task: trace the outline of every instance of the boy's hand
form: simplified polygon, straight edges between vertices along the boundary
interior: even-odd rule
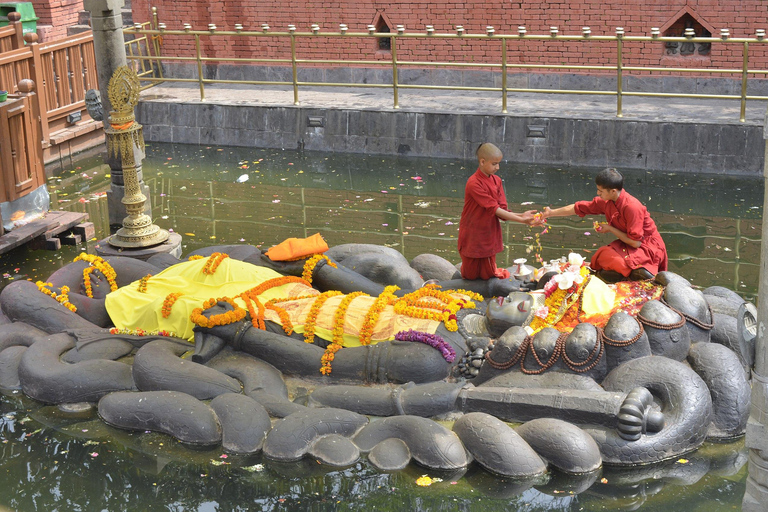
[[[545,206],[542,212],[542,217],[545,219],[549,217],[552,211],[552,210],[549,206]]]
[[[521,222],[529,225],[533,225],[535,210],[529,210],[525,212],[520,214],[519,213],[520,220]]]
[[[602,222],[594,221],[593,224],[594,230],[599,233],[604,233],[609,231],[609,227],[607,223],[606,222]]]
[[[532,220],[529,224],[530,226],[535,227],[541,226],[546,224],[546,219],[543,214],[542,212],[535,212]]]

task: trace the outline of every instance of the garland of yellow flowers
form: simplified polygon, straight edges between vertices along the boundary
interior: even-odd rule
[[[273,287],[278,287],[290,283],[299,283],[308,286],[312,286],[307,281],[301,278],[293,276],[285,276],[281,277],[270,279],[255,287],[242,293],[255,297],[262,294]]]
[[[190,315],[190,320],[197,325],[204,328],[208,328],[221,325],[225,325],[239,321],[245,318],[247,311],[236,304],[234,300],[228,297],[218,298],[213,298],[209,299],[203,304],[202,308],[195,308]],[[223,301],[229,303],[235,309],[209,317],[203,316],[204,311],[214,306],[219,301]]]
[[[68,286],[62,286],[58,294],[51,289],[47,288],[48,286],[53,287],[52,283],[46,283],[41,281],[37,281],[36,284],[39,290],[44,294],[49,296],[74,313],[77,309],[75,305],[69,302],[68,293],[70,290]]]
[[[323,304],[331,297],[337,296],[342,294],[342,292],[334,290],[329,290],[318,295],[311,307],[305,319],[304,326],[304,341],[307,343],[313,343],[315,335],[315,331],[316,321]]]
[[[302,278],[311,284],[314,270],[317,264],[322,260],[326,260],[327,264],[334,268],[337,268],[337,264],[331,261],[326,255],[322,254],[316,254],[307,260],[303,268]]]
[[[475,302],[455,298],[450,293],[439,290],[439,285],[427,285],[422,288],[410,293],[399,299],[394,304],[394,309],[396,313],[416,318],[443,322],[449,331],[458,331],[456,314],[461,308],[475,309]],[[462,290],[455,292],[474,297],[483,298],[479,295]],[[428,297],[438,300],[436,301],[424,300]]]
[[[91,266],[83,270],[83,277],[86,294],[89,298],[93,298],[92,286],[90,280],[90,273],[97,269],[104,275],[110,285],[110,290],[113,291],[117,290],[118,286],[116,282],[116,271],[104,259],[96,255],[92,255],[85,253],[81,253],[72,261],[75,262],[80,260],[88,262]]]
[[[147,275],[141,278],[138,285],[138,291],[142,293],[146,293],[148,281],[152,274],[147,274]]]
[[[192,255],[188,257],[188,261],[193,261],[197,260],[202,259],[205,257],[201,255]]]
[[[377,298],[369,309],[363,321],[360,331],[359,338],[361,345],[366,345],[370,344],[372,336],[380,315],[386,306],[394,303],[398,299],[393,293],[400,288],[394,285],[392,286],[387,286],[381,294]]]
[[[345,296],[334,314],[334,319],[333,336],[331,341],[321,359],[321,364],[320,373],[324,375],[328,375],[332,372],[331,363],[334,359],[334,354],[343,347],[344,324],[348,307],[351,302],[359,296],[368,295],[363,292],[354,292]]]
[[[184,293],[180,292],[175,292],[167,295],[163,303],[161,312],[163,318],[167,318],[170,316],[172,308],[176,301]]]
[[[229,257],[228,255],[224,253],[214,252],[208,259],[202,270],[203,274],[213,275],[223,260]]]
[[[576,283],[568,289],[564,290],[558,287],[545,299],[545,305],[549,310],[545,319],[535,315],[529,326],[535,333],[546,327],[551,327],[561,320],[563,316],[573,302],[578,299],[583,291],[588,280],[589,271],[587,267],[581,267],[580,274],[584,279],[580,285]]]

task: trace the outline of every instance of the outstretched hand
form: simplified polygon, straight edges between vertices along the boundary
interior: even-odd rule
[[[533,223],[535,219],[536,210],[529,210],[520,214],[519,213],[520,221],[520,222],[524,223],[530,226],[534,224]]]

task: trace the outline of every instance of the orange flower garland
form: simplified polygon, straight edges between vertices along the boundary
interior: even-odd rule
[[[161,310],[163,318],[167,318],[170,316],[172,307],[176,301],[183,293],[179,292],[175,292],[167,295],[163,303],[162,310]]]
[[[387,286],[374,302],[368,311],[364,319],[360,331],[359,338],[361,345],[366,345],[370,344],[374,330],[380,315],[386,306],[394,303],[398,299],[393,293],[400,288],[396,286]]]
[[[205,257],[201,255],[192,255],[188,257],[188,261],[193,261],[197,260],[202,259]]]
[[[202,308],[195,308],[190,315],[190,320],[197,325],[201,327],[208,328],[233,323],[242,320],[246,315],[246,310],[237,305],[234,300],[228,297],[218,298],[219,299],[211,298],[204,303]],[[203,311],[215,306],[218,301],[223,301],[229,303],[235,309],[209,317],[203,316]]]
[[[394,304],[395,313],[417,318],[443,322],[449,331],[458,331],[456,315],[459,309],[466,308],[471,309],[475,308],[474,302],[456,298],[449,293],[439,290],[437,285],[428,285],[399,299]],[[460,293],[467,295],[473,292],[466,292],[462,290]],[[481,297],[476,294],[471,294],[472,297]]]
[[[70,290],[68,286],[62,286],[58,294],[48,287],[53,287],[52,283],[46,283],[41,281],[37,281],[36,284],[39,290],[44,294],[49,296],[74,313],[77,309],[75,305],[69,302],[68,293]]]
[[[116,272],[104,259],[96,255],[92,255],[85,253],[81,253],[72,261],[74,262],[82,260],[88,262],[91,266],[83,270],[83,277],[86,294],[89,298],[93,298],[93,292],[90,280],[90,273],[94,271],[94,268],[100,271],[105,276],[110,286],[110,290],[113,291],[117,290],[118,286],[116,282]]]
[[[307,343],[313,343],[315,334],[315,327],[317,318],[324,303],[331,297],[337,296],[342,294],[342,292],[333,290],[329,290],[318,295],[311,307],[309,312],[306,317],[304,323],[304,341]]]
[[[278,315],[281,321],[282,327],[286,335],[290,336],[293,332],[293,325],[287,312],[282,308],[276,305],[274,301],[270,300],[265,304],[265,308],[275,311]]]
[[[252,326],[262,330],[266,330],[264,317],[265,313],[265,307],[256,296],[252,297],[246,292],[239,295],[244,301],[251,317]],[[253,304],[256,304],[258,311],[255,310]]]
[[[578,299],[588,281],[589,271],[587,267],[583,265],[579,272],[584,279],[581,284],[577,283],[565,290],[557,287],[552,292],[545,300],[545,306],[547,309],[546,317],[534,316],[529,326],[535,333],[546,327],[550,327],[557,323],[567,311],[569,305],[572,305],[573,301],[569,304],[569,299]]]
[[[90,273],[97,269],[94,267],[88,266],[83,271],[83,280],[86,296],[93,299],[93,289],[92,284],[90,278]]]
[[[326,260],[327,264],[334,268],[337,268],[337,264],[331,261],[326,255],[322,254],[316,254],[307,260],[303,268],[302,278],[306,280],[309,283],[311,283],[314,270],[317,264],[322,260]]]
[[[281,277],[270,279],[255,287],[243,293],[253,297],[263,294],[266,291],[274,287],[278,287],[290,283],[299,283],[308,286],[312,286],[307,281],[301,278],[293,276],[285,276]]]
[[[321,358],[321,364],[320,372],[324,375],[328,375],[332,372],[331,363],[334,359],[334,354],[343,347],[344,324],[347,310],[351,302],[359,296],[368,295],[363,292],[354,292],[345,296],[334,314],[334,318],[333,337],[324,354]]]
[[[138,285],[138,291],[142,293],[146,293],[148,281],[152,274],[147,274],[147,275],[141,278]]]
[[[213,275],[223,260],[229,257],[228,255],[224,253],[214,252],[209,258],[202,270],[203,274]]]

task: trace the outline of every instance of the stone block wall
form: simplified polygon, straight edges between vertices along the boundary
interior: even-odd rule
[[[625,168],[687,172],[721,172],[733,174],[761,175],[764,146],[762,127],[758,125],[693,123],[682,126],[678,123],[629,121],[618,119],[576,119],[499,115],[476,115],[441,113],[366,111],[331,109],[234,105],[191,102],[181,103],[153,99],[141,101],[136,111],[147,141],[254,147],[283,148],[359,153],[473,159],[477,141],[492,141],[505,149],[505,159],[512,162],[595,167],[614,166]]]

